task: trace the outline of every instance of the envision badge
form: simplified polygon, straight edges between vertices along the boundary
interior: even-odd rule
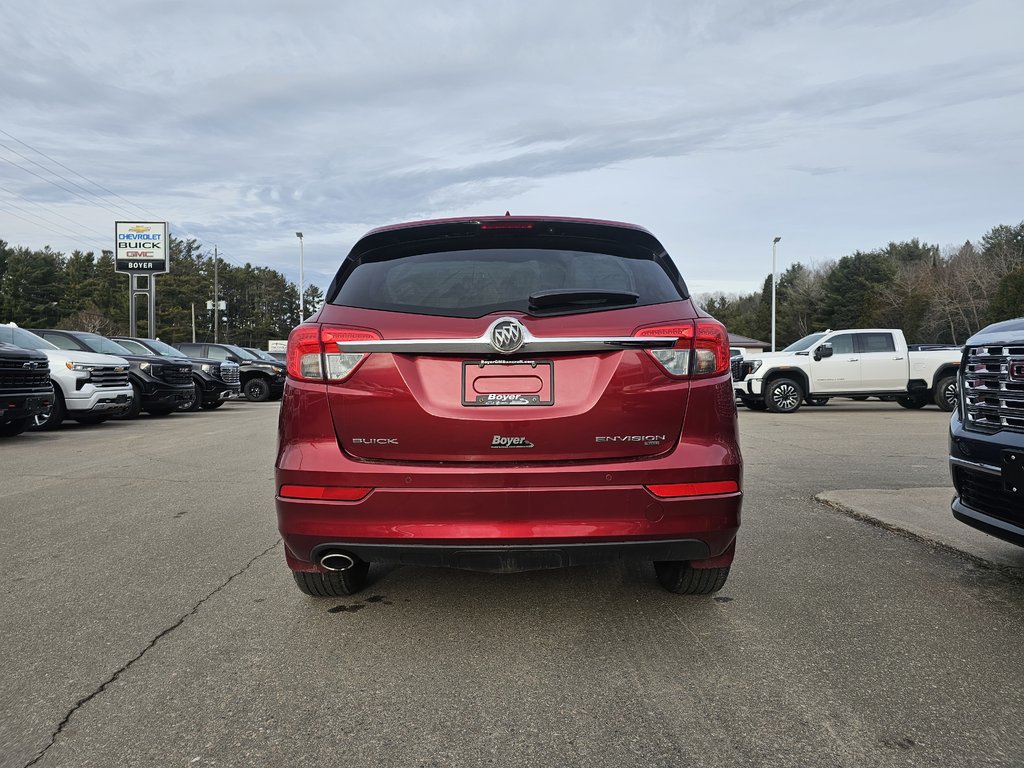
[[[646,445],[658,445],[666,440],[666,435],[616,435],[614,436],[595,436],[595,442],[600,443],[640,442]]]
[[[523,346],[525,339],[524,328],[520,322],[512,318],[508,318],[497,322],[490,331],[490,342],[496,351],[507,354],[511,354]]]

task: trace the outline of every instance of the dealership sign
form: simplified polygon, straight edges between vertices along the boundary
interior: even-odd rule
[[[115,268],[116,272],[155,274],[168,272],[170,261],[167,222],[115,222]]]

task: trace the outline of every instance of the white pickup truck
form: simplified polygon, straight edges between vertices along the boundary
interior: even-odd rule
[[[919,351],[909,350],[903,332],[897,329],[844,329],[810,334],[779,352],[765,353],[748,358],[733,367],[735,393],[742,403],[750,409],[786,413],[796,412],[802,404],[821,405],[834,396],[864,399],[871,396],[894,400],[905,408],[917,409],[933,403],[943,410],[952,411],[956,404],[956,377],[962,351],[956,347]]]

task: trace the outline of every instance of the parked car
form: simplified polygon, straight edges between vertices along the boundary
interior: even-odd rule
[[[191,364],[194,394],[190,400],[179,405],[179,410],[217,409],[230,399],[237,398],[240,392],[239,365],[230,361],[190,357],[174,347],[159,340],[139,337],[124,337],[119,336],[111,338],[132,353],[165,358],[186,359]]]
[[[285,366],[279,362],[264,360],[241,347],[231,344],[182,342],[177,344],[177,348],[190,355],[221,360],[227,360],[237,363],[240,367],[241,393],[249,400],[255,402],[264,402],[271,399],[279,399],[283,392],[285,377]]]
[[[891,398],[905,408],[917,409],[933,403],[943,410],[952,411],[956,404],[955,383],[960,357],[958,348],[910,351],[902,332],[897,329],[844,329],[810,334],[779,352],[761,354],[745,360],[739,368],[739,376],[734,372],[736,396],[750,409],[786,413],[796,412],[804,402],[813,405],[823,405],[832,397],[857,397],[874,396]]]
[[[20,348],[11,344],[0,342],[0,438],[10,437],[23,433],[32,425],[34,417],[47,411],[52,406],[54,391],[50,380],[48,359],[42,352]]]
[[[61,350],[35,334],[11,324],[0,325],[0,341],[25,349],[39,350],[47,357],[54,394],[51,406],[33,417],[32,429],[45,430],[57,429],[67,417],[85,424],[98,423],[125,413],[133,405],[133,390],[129,380],[129,363],[124,358],[78,350]]]
[[[987,326],[967,341],[963,352],[958,385],[958,407],[951,418],[949,462],[956,495],[952,503],[952,513],[957,520],[999,538],[1024,546],[1024,317]]]
[[[276,508],[287,560],[300,591],[317,596],[349,594],[362,588],[370,562],[378,561],[507,572],[622,560],[652,560],[661,585],[674,592],[706,595],[724,586],[733,560],[741,506],[741,459],[726,330],[698,307],[661,243],[648,230],[628,224],[575,219],[501,217],[420,222],[373,230],[357,242],[340,267],[321,309],[291,332],[288,342],[288,378],[279,423]]]
[[[117,418],[134,419],[143,411],[155,415],[168,415],[193,397],[192,367],[188,360],[181,358],[168,358],[155,361],[151,355],[135,354],[120,344],[98,334],[89,332],[51,329],[33,329],[33,332],[62,349],[73,351],[88,351],[105,354],[115,355],[128,361],[130,382],[134,393],[131,406]]]

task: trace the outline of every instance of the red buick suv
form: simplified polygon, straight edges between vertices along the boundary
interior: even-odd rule
[[[650,560],[660,584],[674,593],[706,594],[720,590],[729,574],[740,520],[742,467],[726,329],[696,306],[666,250],[648,230],[630,224],[582,219],[507,216],[415,222],[375,229],[355,243],[328,290],[324,307],[290,333],[276,467],[276,509],[287,562],[301,591],[314,596],[348,595],[363,587],[371,561],[450,567],[503,573],[623,560]]]

